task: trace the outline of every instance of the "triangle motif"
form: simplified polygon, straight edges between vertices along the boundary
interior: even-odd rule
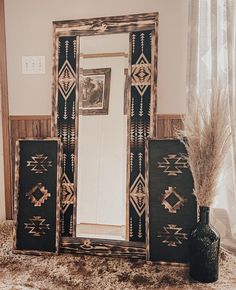
[[[145,199],[146,195],[145,190],[145,180],[142,174],[140,173],[137,177],[130,189],[130,200],[136,211],[139,217],[141,217],[143,214],[145,210]]]
[[[63,65],[59,72],[58,79],[59,89],[64,99],[67,100],[71,92],[75,86],[76,84],[76,76],[74,71],[68,60],[66,60]]]
[[[151,84],[151,65],[148,61],[144,54],[142,53],[137,61],[137,63],[132,65],[131,75],[132,85],[133,86],[135,86],[141,96],[143,96],[146,90]]]

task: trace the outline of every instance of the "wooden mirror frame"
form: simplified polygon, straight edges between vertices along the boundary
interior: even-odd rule
[[[158,13],[146,13],[136,15],[107,17],[53,22],[54,30],[53,81],[52,114],[52,135],[61,137],[63,144],[63,166],[62,187],[61,220],[61,230],[62,234],[61,245],[61,251],[69,253],[81,253],[95,255],[141,258],[145,259],[146,254],[145,237],[146,233],[145,228],[146,187],[145,176],[145,140],[149,137],[155,137],[156,127],[157,76]],[[78,103],[79,79],[79,42],[81,36],[103,35],[114,33],[129,33],[130,47],[128,75],[129,79],[127,117],[128,121],[127,184],[127,221],[126,225],[129,241],[122,241],[82,238],[76,237],[76,208],[77,174],[78,122],[79,107]]]

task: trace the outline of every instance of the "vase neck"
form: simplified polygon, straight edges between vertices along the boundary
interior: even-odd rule
[[[203,224],[209,224],[209,216],[210,208],[208,207],[201,206],[199,207],[200,211],[200,217],[199,222]]]

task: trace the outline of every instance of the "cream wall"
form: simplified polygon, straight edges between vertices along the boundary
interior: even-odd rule
[[[11,115],[33,115],[37,114],[47,115],[51,113],[51,87],[52,79],[51,75],[52,59],[52,21],[57,20],[74,19],[95,17],[117,15],[123,15],[158,11],[160,15],[159,35],[158,90],[158,113],[167,114],[183,113],[185,108],[185,95],[187,27],[188,0],[150,0],[146,1],[142,0],[101,0],[97,1],[91,0],[20,0],[5,0],[6,31],[7,51],[8,73],[9,97],[9,109]],[[43,75],[21,75],[21,57],[25,55],[44,55],[46,58],[46,73]],[[1,186],[0,198],[0,202],[3,202],[4,188]],[[0,216],[4,215],[3,206],[0,206]],[[0,165],[2,168],[2,160],[0,160]]]
[[[146,12],[153,12],[158,11],[160,15],[159,38],[159,61],[158,66],[159,70],[158,87],[158,112],[161,113],[171,114],[184,112],[185,104],[186,50],[187,16],[188,0],[150,0],[146,1],[140,0],[101,0],[97,1],[91,0],[52,0],[48,1],[44,0],[5,0],[6,26],[7,50],[10,114],[16,115],[35,114],[51,114],[51,85],[52,79],[51,75],[52,37],[52,21],[57,20],[74,19],[105,16],[132,14]],[[46,55],[46,75],[21,75],[21,57],[24,55]]]

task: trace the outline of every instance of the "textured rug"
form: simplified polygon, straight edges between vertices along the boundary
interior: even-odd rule
[[[218,289],[223,290],[225,289],[236,290],[236,257],[230,255],[222,250],[220,265],[220,280],[211,284],[205,284],[197,283],[191,280],[188,275],[188,269],[184,268],[165,266],[150,264],[140,260],[134,260],[94,257],[88,256],[75,256],[64,254],[57,256],[52,256],[48,257],[13,254],[11,250],[12,244],[12,222],[2,222],[0,225],[0,289],[13,290],[30,290],[34,289],[39,290],[48,290],[52,289],[61,290],[88,289],[105,290],[154,289],[179,289],[183,290],[188,289]]]

